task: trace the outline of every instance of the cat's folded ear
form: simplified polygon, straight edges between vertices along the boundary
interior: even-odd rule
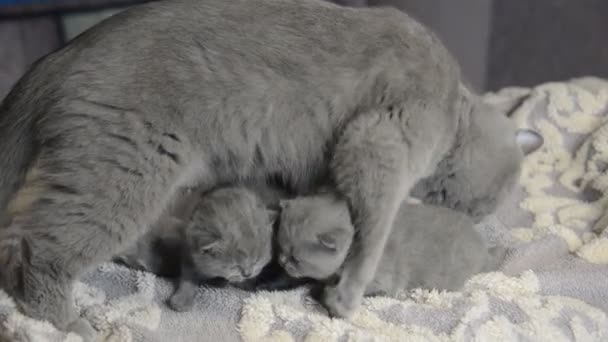
[[[528,129],[518,129],[516,132],[516,137],[515,137],[517,145],[520,147],[525,156],[537,150],[543,145],[544,141],[543,137],[538,133],[532,130]]]

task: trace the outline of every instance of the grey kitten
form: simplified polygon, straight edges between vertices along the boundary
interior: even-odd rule
[[[243,187],[220,188],[202,197],[183,232],[184,246],[182,256],[180,283],[177,290],[168,302],[174,310],[183,311],[190,309],[194,301],[198,282],[220,278],[232,283],[241,283],[257,276],[272,258],[273,224],[277,214],[267,209],[263,201],[254,193]]]
[[[72,283],[83,273],[133,245],[160,218],[181,187],[198,185],[206,190],[247,179],[258,181],[277,175],[298,193],[306,193],[320,176],[329,173],[337,188],[347,199],[358,238],[352,246],[337,286],[326,288],[323,301],[333,315],[349,317],[358,306],[368,283],[372,280],[397,211],[415,183],[435,173],[438,163],[458,147],[466,152],[474,144],[488,147],[481,152],[497,162],[510,157],[516,165],[521,153],[514,142],[515,128],[509,120],[494,112],[483,113],[501,130],[497,135],[482,134],[471,142],[466,136],[484,127],[473,110],[478,100],[461,85],[458,65],[437,38],[416,21],[395,9],[351,9],[316,0],[173,0],[157,1],[133,7],[94,26],[61,49],[41,59],[18,82],[0,106],[0,153],[3,157],[0,174],[0,222],[9,225],[0,231],[0,245],[20,248],[21,265],[2,269],[2,287],[16,297],[19,307],[29,316],[48,320],[62,329],[77,319],[72,297]],[[483,188],[462,200],[463,204],[490,197]],[[474,179],[485,184],[483,178],[495,180],[497,170],[488,169]]]
[[[384,295],[395,296],[399,290],[419,287],[433,289],[458,290],[470,276],[479,272],[495,270],[504,257],[505,249],[498,247],[488,250],[483,239],[475,229],[473,221],[466,215],[446,208],[404,203],[401,207],[374,278],[365,291],[365,295]],[[278,236],[278,244],[281,251],[279,261],[288,274],[293,277],[325,280],[330,278],[339,271],[346,257],[355,232],[345,202],[332,194],[324,194],[283,201]]]
[[[178,289],[168,302],[174,310],[183,311],[190,309],[199,283],[223,279],[230,283],[239,283],[257,276],[265,265],[269,263],[272,255],[272,227],[276,214],[266,209],[264,202],[255,194],[244,187],[225,187],[187,199],[195,202],[189,215],[178,217],[169,216],[164,218],[131,249],[115,258],[132,267],[141,269],[165,276],[179,276],[180,282]]]

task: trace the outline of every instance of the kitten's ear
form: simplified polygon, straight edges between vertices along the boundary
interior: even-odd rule
[[[516,141],[517,145],[521,148],[525,156],[535,151],[543,145],[544,140],[542,136],[536,132],[532,130],[526,129],[520,129],[516,131]]]

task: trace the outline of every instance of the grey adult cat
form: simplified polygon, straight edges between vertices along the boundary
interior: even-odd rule
[[[478,100],[461,85],[458,65],[440,42],[418,23],[396,9],[346,9],[318,0],[170,0],[138,5],[106,20],[74,39],[67,46],[39,60],[18,82],[0,106],[0,155],[4,156],[0,172],[0,205],[6,212],[8,226],[1,231],[0,245],[22,246],[23,258],[22,272],[4,269],[5,279],[18,275],[22,289],[3,285],[27,315],[48,320],[63,329],[77,318],[72,301],[72,283],[83,273],[135,243],[161,215],[179,187],[198,185],[207,189],[247,178],[256,180],[277,175],[299,193],[306,191],[319,175],[329,171],[340,193],[346,196],[358,236],[336,287],[326,287],[323,301],[333,315],[349,317],[359,305],[366,286],[372,279],[400,204],[417,180],[432,175],[438,164],[457,146],[465,152],[473,143],[487,146],[483,153],[507,171],[521,154],[515,143],[515,129],[508,119],[497,113],[472,111]],[[482,132],[473,140],[465,139],[469,131],[475,131],[486,117],[501,129],[491,135]],[[487,197],[483,189],[463,202]],[[476,175],[494,180],[495,174]],[[464,183],[469,175],[458,174]]]
[[[368,285],[365,292],[366,295],[396,295],[399,291],[412,288],[422,288],[448,290],[458,290],[469,277],[479,272],[496,270],[504,258],[506,249],[499,247],[495,247],[489,250],[480,234],[474,228],[474,223],[468,215],[446,208],[404,203],[399,211],[374,278]],[[289,275],[296,278],[308,278],[320,280],[328,280],[337,273],[345,260],[355,232],[351,222],[346,203],[331,193],[283,201],[278,234],[278,243],[280,251],[279,261]]]

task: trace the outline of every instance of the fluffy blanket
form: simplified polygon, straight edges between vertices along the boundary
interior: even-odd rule
[[[486,95],[485,99],[512,115],[520,126],[536,129],[545,137],[545,147],[527,157],[519,187],[508,202],[479,227],[491,242],[509,246],[510,252],[501,272],[482,274],[473,277],[460,292],[441,292],[418,289],[403,293],[397,298],[369,298],[351,321],[328,318],[322,308],[307,297],[305,288],[287,292],[251,294],[235,289],[200,288],[194,311],[187,313],[174,313],[163,303],[173,290],[173,285],[164,279],[109,263],[88,275],[75,286],[75,296],[79,310],[99,332],[99,341],[347,341],[403,341],[407,340],[434,341],[608,341],[608,222],[608,214],[605,209],[608,199],[608,82],[590,77],[563,83],[549,83],[533,88],[510,88]],[[80,336],[58,332],[51,325],[25,317],[14,309],[14,302],[0,290],[0,336],[10,341],[80,341]]]

